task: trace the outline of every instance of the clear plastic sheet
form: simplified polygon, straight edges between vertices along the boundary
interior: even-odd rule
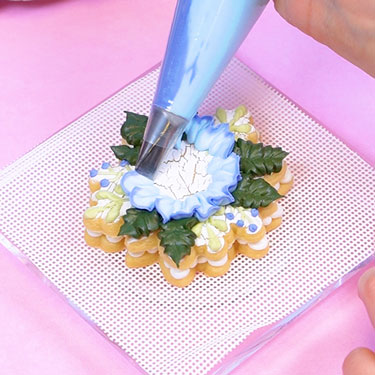
[[[125,118],[124,110],[148,114],[158,76],[158,70],[154,70],[122,90],[50,138],[0,173],[0,242],[35,269],[76,308],[78,312],[117,345],[150,375],[179,375],[226,374],[265,343],[292,319],[327,295],[353,272],[371,259],[374,251],[375,197],[375,171],[357,155],[300,109],[234,58],[215,86],[200,110],[200,114],[213,114],[217,106],[233,108],[242,103],[249,107],[264,143],[281,146],[290,153],[287,160],[295,179],[295,187],[281,203],[284,208],[283,225],[269,235],[271,248],[268,256],[256,261],[239,255],[233,262],[230,271],[223,277],[211,279],[199,274],[191,285],[181,290],[166,283],[157,265],[141,269],[128,269],[124,262],[125,253],[108,254],[89,247],[84,242],[82,216],[89,200],[88,173],[92,167],[98,167],[104,160],[116,163],[109,146],[120,143],[120,127]]]

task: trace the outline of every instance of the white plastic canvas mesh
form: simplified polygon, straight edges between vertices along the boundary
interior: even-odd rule
[[[291,314],[370,256],[374,249],[375,197],[375,174],[373,169],[332,135],[237,60],[233,60],[213,89],[201,109],[200,114],[213,114],[217,106],[233,108],[240,104],[248,105],[265,144],[280,145],[291,154],[286,158],[295,177],[295,187],[282,202],[285,210],[282,226],[270,234],[271,251],[266,258],[255,261],[239,255],[234,261],[228,274],[219,278],[209,278],[199,274],[189,287],[181,289],[169,285],[163,278],[158,265],[140,269],[128,269],[124,262],[125,253],[108,254],[84,245],[82,215],[88,204],[88,171],[106,161],[115,161],[109,146],[120,143],[120,127],[125,118],[124,109],[148,114],[158,76],[157,69],[124,89],[52,137],[9,167],[0,173],[0,229],[6,239],[21,252],[75,305],[99,327],[108,337],[125,351],[148,373],[154,375],[201,375],[206,373],[256,329],[275,323]]]

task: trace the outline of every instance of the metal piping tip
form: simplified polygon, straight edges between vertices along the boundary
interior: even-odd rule
[[[136,165],[136,171],[148,178],[153,179],[157,171],[160,164],[168,152],[175,144],[177,140],[182,134],[188,122],[188,120],[159,107],[153,105],[144,134],[144,139],[140,151]]]
[[[149,179],[153,179],[157,171],[158,167],[165,155],[168,150],[166,148],[144,141],[141,148],[136,166],[136,171]]]

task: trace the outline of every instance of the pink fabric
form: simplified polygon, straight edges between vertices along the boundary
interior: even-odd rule
[[[0,3],[0,167],[4,167],[71,121],[134,79],[159,61],[162,56],[174,7],[174,1],[71,0],[54,0],[20,4]],[[271,5],[240,50],[238,56],[273,84],[317,118],[328,128],[370,163],[375,164],[375,130],[374,81],[369,77],[325,48],[292,28],[277,17]],[[0,361],[3,374],[142,374],[101,336],[90,327],[58,296],[38,278],[4,249],[0,247]],[[235,375],[254,373],[261,375],[272,374],[341,374],[340,368],[344,356],[357,345],[374,347],[374,336],[364,309],[356,294],[356,277],[306,315],[294,323],[278,337],[235,371]]]

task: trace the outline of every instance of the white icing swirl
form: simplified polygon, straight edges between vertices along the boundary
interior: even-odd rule
[[[263,219],[263,224],[266,226],[270,224],[271,224],[272,220],[273,219],[269,216],[270,217],[267,217]]]
[[[280,218],[281,217],[283,213],[283,209],[281,205],[277,203],[277,209],[274,213],[269,216],[265,217],[263,220],[263,224],[266,226],[272,223],[272,219]]]
[[[283,213],[283,209],[281,205],[277,204],[277,209],[271,216],[271,218],[277,218],[281,217]]]
[[[173,278],[178,279],[182,279],[188,276],[190,272],[190,269],[182,270],[176,268],[171,266],[165,261],[164,260],[164,265],[168,268],[170,273]]]
[[[133,257],[137,258],[143,256],[145,253],[145,251],[139,252],[132,252],[128,250],[128,254]]]
[[[198,263],[198,257],[196,257],[194,261],[190,267],[192,269],[196,267]]]
[[[123,236],[113,237],[100,232],[93,231],[86,229],[87,233],[92,237],[98,238],[99,237],[103,235],[105,235],[106,239],[110,242],[112,243],[116,243],[120,242],[124,238]]]
[[[113,236],[106,235],[106,239],[110,242],[112,243],[116,243],[120,242],[123,238],[123,236],[111,237]]]
[[[284,184],[289,183],[292,179],[293,177],[291,172],[288,166],[284,176],[281,180],[280,183]]]
[[[155,254],[158,250],[158,248],[154,248],[146,251],[136,252],[132,252],[128,250],[128,254],[132,256],[133,257],[140,257],[144,255],[146,253]]]
[[[86,229],[87,233],[92,237],[99,237],[103,234],[102,233],[93,231]]]
[[[190,272],[190,269],[184,270],[179,270],[175,268],[172,268],[169,270],[172,277],[176,279],[182,279],[188,276]]]
[[[260,241],[253,243],[249,243],[248,246],[253,250],[260,251],[266,249],[269,243],[268,239],[265,235]]]
[[[228,256],[227,253],[224,257],[218,260],[211,260],[209,259],[207,260],[210,265],[212,266],[219,267],[225,265],[228,260]]]
[[[198,264],[202,264],[207,262],[207,258],[203,257],[204,256],[200,256],[198,257],[197,258],[197,262]]]
[[[129,237],[126,239],[126,241],[128,244],[133,243],[139,241],[144,238],[146,237],[142,237],[138,239],[137,238]]]
[[[226,253],[226,255],[218,260],[214,260],[206,259],[208,258],[202,256],[198,256],[187,270],[181,270],[174,267],[170,265],[167,261],[163,261],[164,265],[168,268],[172,277],[176,279],[182,279],[188,275],[191,269],[194,269],[197,265],[198,264],[206,263],[207,262],[212,266],[216,267],[220,267],[226,264],[228,260],[228,256]]]

